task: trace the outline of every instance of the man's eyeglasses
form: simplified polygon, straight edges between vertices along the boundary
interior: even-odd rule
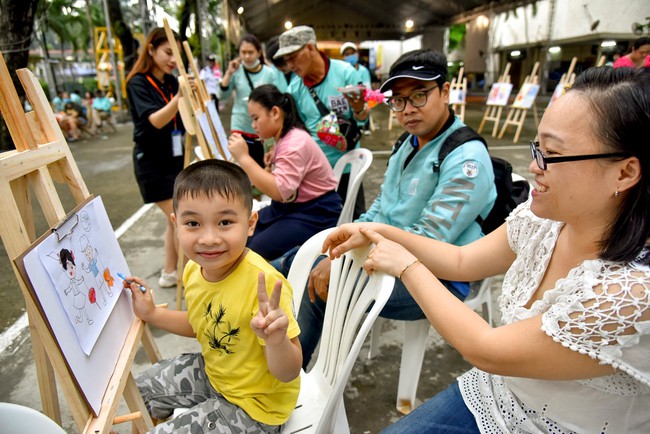
[[[399,112],[403,111],[406,107],[407,100],[413,107],[418,108],[423,106],[427,103],[429,91],[430,92],[439,86],[436,85],[428,89],[420,90],[412,93],[406,97],[392,97],[388,99],[388,104],[391,110],[395,112]]]
[[[530,141],[530,145],[532,157],[536,162],[538,166],[541,170],[546,170],[548,164],[564,162],[588,160],[593,159],[598,159],[616,157],[627,157],[630,155],[628,154],[620,152],[613,153],[593,154],[569,156],[553,157],[546,157],[539,148],[539,142]]]

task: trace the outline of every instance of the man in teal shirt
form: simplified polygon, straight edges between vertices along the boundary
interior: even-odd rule
[[[316,47],[316,38],[314,30],[307,26],[297,26],[281,34],[279,40],[280,47],[273,58],[284,57],[287,64],[294,73],[288,89],[296,101],[299,113],[311,135],[321,148],[333,167],[341,156],[348,150],[357,147],[358,143],[348,143],[345,149],[338,149],[323,142],[317,135],[317,125],[323,117],[310,91],[311,87],[320,101],[329,109],[338,115],[357,122],[361,129],[367,120],[368,112],[362,94],[341,94],[339,88],[358,85],[357,71],[347,63],[339,60],[330,59]],[[355,202],[355,218],[365,210],[365,203],[362,186]],[[344,174],[339,185],[338,192],[344,201],[350,174]]]
[[[381,86],[381,91],[393,91],[387,102],[397,119],[410,135],[389,159],[388,167],[379,194],[368,211],[355,221],[385,223],[416,234],[458,245],[465,245],[481,237],[483,233],[476,217],[485,218],[490,212],[496,197],[494,174],[489,154],[481,141],[473,140],[466,142],[454,150],[440,163],[438,154],[448,136],[465,125],[449,108],[449,88],[445,55],[425,49],[409,52],[400,57],[391,68],[388,80]],[[312,271],[307,289],[304,294],[298,318],[301,330],[300,339],[303,352],[303,367],[307,366],[320,337],[329,281],[330,261],[326,257]],[[400,280],[396,280],[392,295],[379,316],[392,319],[413,320],[424,318],[424,314]],[[469,291],[469,283],[441,281],[458,299],[464,299]]]

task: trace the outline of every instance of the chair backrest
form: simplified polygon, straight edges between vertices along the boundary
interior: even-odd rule
[[[363,148],[356,148],[346,153],[338,160],[333,169],[339,183],[346,167],[350,165],[350,176],[346,194],[346,199],[338,221],[337,226],[343,223],[348,223],[352,221],[355,200],[362,181],[365,174],[372,162],[373,158],[371,150]]]
[[[374,322],[390,296],[394,285],[394,277],[377,272],[370,276],[362,268],[370,247],[351,250],[332,263],[329,288],[322,333],[317,360],[309,375],[319,376],[317,383],[324,388],[329,388],[329,397],[319,421],[313,421],[317,426],[316,432],[333,432],[343,392],[354,364],[361,348]],[[334,229],[328,229],[317,234],[304,243],[297,253],[288,277],[294,291],[294,300],[301,300],[312,264],[319,255],[325,238]]]
[[[28,433],[51,434],[65,434],[65,431],[54,421],[38,411],[29,407],[4,402],[0,404],[0,434]]]

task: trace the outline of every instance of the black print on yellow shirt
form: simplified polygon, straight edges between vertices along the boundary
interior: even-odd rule
[[[233,348],[239,340],[240,327],[232,328],[230,322],[224,320],[226,310],[224,306],[220,304],[217,313],[212,311],[212,301],[206,307],[205,316],[207,323],[206,328],[204,332],[208,339],[209,344],[212,349],[218,351],[220,355],[235,354]]]

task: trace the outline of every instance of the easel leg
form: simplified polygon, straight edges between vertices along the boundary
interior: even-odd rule
[[[517,120],[517,129],[514,136],[513,143],[516,143],[518,140],[523,127],[523,125],[527,112],[528,111],[524,109],[519,111],[519,116]]]
[[[505,121],[504,122],[503,126],[498,136],[499,139],[502,139],[503,135],[504,135],[507,128],[511,122],[512,119],[515,112],[515,110],[511,108],[509,111]]]
[[[162,356],[156,344],[152,333],[150,328],[148,324],[145,324],[144,327],[142,339],[142,344],[144,349],[152,364],[157,362],[161,360]]]
[[[152,428],[153,428],[153,422],[147,410],[141,395],[135,382],[133,375],[129,372],[124,392],[124,397],[128,407],[133,412],[141,412],[141,417],[136,419],[132,422],[136,431],[142,434],[144,434]]]
[[[184,166],[182,167],[186,167],[190,164],[192,151],[192,138],[190,134],[186,133],[185,149],[184,152],[185,152],[184,159]]]
[[[482,131],[485,124],[487,120],[492,107],[488,106],[485,112],[478,129],[477,132],[480,134]]]
[[[59,424],[61,424],[61,416],[55,379],[54,371],[51,363],[45,351],[43,343],[37,330],[32,327],[31,311],[28,308],[28,316],[31,333],[32,346],[34,357],[36,372],[37,375],[43,412],[49,417]]]
[[[497,114],[494,123],[495,121],[491,137],[496,137],[498,129],[498,127],[501,115],[502,115],[502,106],[499,106],[497,110]]]

